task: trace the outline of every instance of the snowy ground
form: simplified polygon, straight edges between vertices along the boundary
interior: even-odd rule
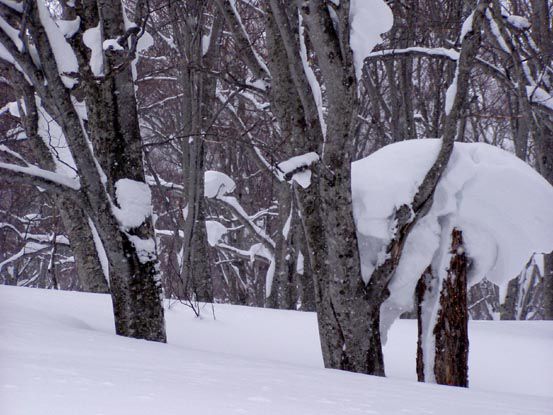
[[[203,311],[204,319],[195,319],[189,310],[179,304],[167,312],[169,344],[165,345],[113,336],[110,301],[107,296],[0,286],[0,415],[67,415],[216,414],[446,414],[450,415],[553,414],[553,322],[471,322],[470,390],[414,383],[415,325],[413,321],[399,321],[392,328],[386,349],[387,379],[322,369],[314,314],[216,305],[214,321],[209,307]]]

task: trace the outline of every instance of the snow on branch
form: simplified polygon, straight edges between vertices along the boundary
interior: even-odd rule
[[[23,13],[24,9],[24,5],[23,1],[9,0],[0,0],[0,5],[3,5],[13,10],[14,11],[19,13]]]
[[[7,265],[24,257],[32,255],[36,255],[51,249],[51,247],[48,243],[48,245],[32,242],[28,242],[15,254],[5,259],[4,261],[0,262],[0,271]]]
[[[319,161],[320,159],[317,153],[311,152],[305,154],[293,157],[278,164],[278,169],[282,174],[285,181],[294,181],[301,185],[304,188],[309,188],[311,176],[311,166]]]
[[[273,255],[274,253],[276,244],[268,234],[254,222],[243,208],[235,197],[231,196],[225,196],[219,195],[214,199],[221,202],[237,217],[237,219],[241,222],[253,233],[255,238],[259,240]]]
[[[49,243],[54,242],[57,244],[65,245],[69,246],[69,241],[67,237],[63,235],[55,235],[55,240],[53,235],[47,234],[35,234],[27,232],[22,232],[18,230],[15,226],[9,223],[0,222],[0,229],[8,229],[14,232],[21,240],[30,241],[38,243]]]
[[[550,111],[553,111],[553,96],[543,89],[537,86],[526,86],[527,95],[528,99],[531,103],[539,105]]]
[[[8,180],[24,182],[30,184],[53,190],[58,192],[62,192],[70,190],[80,190],[80,183],[77,178],[73,178],[43,169],[33,165],[23,166],[8,163],[0,162],[0,170],[3,170],[5,174],[3,176]]]
[[[457,61],[459,58],[459,52],[454,49],[445,48],[441,47],[434,48],[416,47],[407,47],[409,48],[395,49],[388,49],[370,53],[367,57],[372,58],[395,57],[399,55],[403,55],[410,56],[414,55],[419,56],[435,57],[439,57],[446,58],[453,61]]]

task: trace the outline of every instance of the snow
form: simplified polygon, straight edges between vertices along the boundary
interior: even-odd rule
[[[436,189],[433,205],[427,215],[419,221],[406,241],[403,255],[390,285],[391,296],[381,307],[381,328],[384,339],[388,327],[401,313],[412,309],[414,289],[418,279],[430,263],[438,276],[443,275],[448,264],[447,251],[453,226],[461,230],[468,256],[473,260],[469,276],[469,284],[484,278],[499,285],[503,294],[507,284],[525,265],[534,252],[550,252],[553,248],[553,217],[549,214],[553,201],[553,187],[529,166],[510,153],[483,143],[456,143],[449,163]],[[387,146],[368,157],[352,164],[353,209],[359,238],[359,245],[364,280],[368,281],[394,232],[393,212],[403,204],[409,204],[424,176],[435,159],[441,144],[439,140],[425,139],[404,141]]]
[[[0,412],[11,415],[56,413],[62,415],[180,414],[184,412],[213,414],[353,414],[357,413],[387,415],[411,413],[418,414],[479,415],[550,414],[553,403],[553,361],[549,357],[553,342],[553,323],[546,322],[470,322],[470,389],[415,383],[416,321],[401,320],[390,334],[390,340],[384,351],[389,379],[323,369],[315,313],[215,305],[213,320],[210,306],[203,308],[200,320],[184,305],[176,304],[166,311],[168,345],[114,336],[110,296],[105,295],[64,292],[0,286],[0,334]]]
[[[319,161],[319,155],[313,152],[312,152],[301,155],[292,157],[289,159],[278,164],[279,168],[283,174],[286,174],[302,167],[307,167],[316,162]]]
[[[8,36],[15,46],[19,52],[23,51],[24,47],[23,43],[19,37],[19,31],[10,25],[4,18],[0,16],[0,29]]]
[[[327,126],[324,117],[324,110],[321,86],[318,81],[313,70],[310,65],[308,60],[306,43],[305,42],[305,30],[303,24],[303,19],[301,14],[298,10],[298,20],[300,48],[300,54],[302,61],[302,65],[310,87],[317,108],[319,121],[323,135],[323,137],[326,137]]]
[[[446,48],[440,47],[433,48],[417,47],[410,47],[406,48],[390,49],[372,52],[367,57],[377,57],[392,56],[402,54],[417,53],[421,53],[426,55],[435,56],[441,56],[446,57],[451,60],[456,61],[459,59],[459,52],[453,49]]]
[[[98,25],[90,28],[86,30],[83,34],[83,42],[91,51],[90,59],[89,64],[92,72],[95,76],[99,76],[103,75],[104,67],[103,59],[103,55],[102,34],[100,28],[100,22]]]
[[[143,264],[145,264],[155,259],[156,257],[156,249],[155,240],[152,238],[143,239],[136,235],[127,234],[127,237],[134,247],[139,261]]]
[[[469,15],[465,20],[463,23],[461,30],[460,39],[460,43],[462,43],[466,35],[473,30],[474,11],[469,14]]]
[[[453,107],[457,93],[458,80],[459,72],[459,68],[457,64],[454,77],[446,92],[444,109],[446,115],[449,115]]]
[[[102,44],[102,48],[104,51],[109,50],[121,51],[125,49],[119,44],[117,39],[106,39]]]
[[[67,41],[62,31],[55,22],[46,6],[44,0],[37,0],[37,4],[40,20],[48,38],[60,75],[62,81],[67,88],[71,88],[75,86],[77,82],[74,78],[70,77],[64,74],[74,73],[78,73],[78,63],[74,51]]]
[[[112,208],[113,212],[123,229],[127,230],[139,227],[152,213],[152,209],[151,192],[149,187],[146,183],[129,179],[120,179],[115,184],[115,193],[117,202],[120,207],[114,206]]]
[[[23,3],[19,1],[13,0],[0,0],[0,2],[13,10],[18,11],[16,12],[22,13],[23,11]]]
[[[76,190],[80,190],[80,181],[76,178],[71,178],[67,176],[46,170],[40,168],[36,166],[31,165],[27,166],[22,166],[8,163],[0,162],[0,169],[9,170],[16,173],[23,173],[27,175],[35,177],[44,179],[57,184]]]
[[[350,39],[350,46],[353,52],[353,57],[357,80],[361,79],[363,65],[365,59],[370,53],[382,40],[380,35],[390,30],[393,24],[393,18],[392,11],[384,1],[380,0],[351,0],[350,5],[350,20],[351,24]]]
[[[94,243],[96,250],[101,266],[103,274],[109,284],[110,280],[109,269],[109,263],[106,252],[98,232],[94,224],[90,218],[88,218],[88,223],[92,233]]]
[[[207,233],[207,237],[209,245],[213,247],[218,245],[222,238],[228,231],[228,230],[224,225],[217,221],[210,220],[205,221]]]
[[[204,34],[202,37],[201,46],[202,44],[202,56],[204,56],[208,53],[211,42],[211,32],[208,34]]]
[[[137,42],[136,50],[137,52],[141,52],[145,51],[154,45],[154,40],[152,36],[148,32],[144,31],[140,36]]]
[[[79,30],[81,21],[79,16],[72,20],[58,20],[57,23],[60,28],[61,31],[65,38],[70,38],[74,36]]]
[[[286,240],[287,239],[288,239],[291,223],[293,212],[293,206],[291,206],[290,212],[288,216],[282,229],[282,234]]]
[[[204,173],[204,196],[208,198],[214,198],[218,196],[223,196],[229,193],[233,192],[236,186],[234,181],[230,177],[224,173],[211,170],[209,170]]]
[[[553,111],[553,96],[552,96],[542,88],[535,86],[526,86],[527,95],[529,100],[534,103],[542,105],[552,111]]]
[[[486,12],[486,16],[489,22],[491,31],[498,43],[502,50],[508,54],[512,53],[509,47],[506,43],[497,24],[497,23],[494,19],[490,11],[487,8]]]
[[[508,15],[506,18],[507,22],[516,28],[520,30],[524,30],[530,28],[531,26],[530,22],[525,17],[516,15]]]

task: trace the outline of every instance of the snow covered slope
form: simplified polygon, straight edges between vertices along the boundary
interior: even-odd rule
[[[109,296],[0,286],[0,415],[67,415],[216,414],[422,414],[474,415],[515,414],[551,414],[553,406],[553,367],[550,351],[553,347],[553,323],[547,322],[471,322],[471,390],[422,384],[400,378],[414,379],[415,325],[413,321],[399,321],[392,329],[385,351],[390,379],[386,379],[322,369],[314,314],[216,305],[214,321],[209,307],[203,310],[203,319],[195,319],[189,310],[179,304],[167,311],[169,345],[114,336]]]

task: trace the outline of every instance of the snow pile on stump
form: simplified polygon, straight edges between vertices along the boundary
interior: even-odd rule
[[[430,264],[439,275],[445,273],[452,228],[462,229],[468,256],[472,262],[468,283],[475,283],[483,277],[499,285],[504,294],[507,283],[524,267],[532,253],[550,251],[553,247],[553,216],[550,211],[553,204],[553,188],[533,169],[510,153],[484,143],[456,143],[449,163],[436,189],[432,206],[427,215],[418,222],[406,241],[401,261],[389,286],[391,296],[381,307],[381,328],[384,339],[391,323],[403,312],[413,309],[413,295],[418,279]],[[439,152],[441,140],[426,139],[400,142],[387,146],[368,157],[352,164],[353,209],[358,233],[363,277],[367,283],[374,269],[386,257],[385,249],[394,234],[394,211],[404,204],[410,204],[420,184]]]

